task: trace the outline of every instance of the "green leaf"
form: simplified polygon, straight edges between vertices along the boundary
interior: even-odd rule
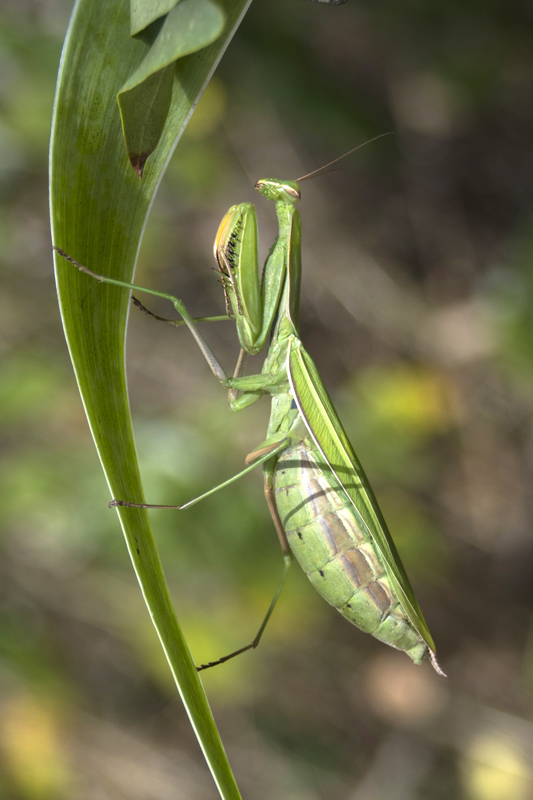
[[[175,71],[172,102],[157,150],[146,167],[142,183],[129,167],[115,96],[123,83],[139,66],[146,54],[146,46],[130,37],[128,0],[77,0],[62,55],[54,112],[50,166],[52,242],[95,271],[130,282],[148,211],[165,166],[193,108],[251,0],[220,0],[226,21],[222,35],[213,45],[179,62]],[[91,430],[113,497],[144,501],[130,418],[124,364],[125,327],[129,305],[129,292],[95,282],[56,256],[56,276],[60,307],[67,341]],[[174,612],[147,514],[141,509],[118,508],[118,514],[141,590],[192,724],[222,797],[233,800],[240,797],[202,686]]]
[[[156,20],[168,14],[180,0],[130,0],[130,35],[135,36]]]
[[[146,161],[155,149],[160,139],[171,103],[174,77],[175,61],[168,66],[148,76],[130,90],[120,92],[117,97],[121,114],[125,141],[131,165],[140,178],[142,178]]]
[[[117,98],[119,104],[127,150],[133,168],[141,178],[146,160],[155,149],[161,136],[171,101],[174,63],[179,59],[201,50],[218,38],[224,26],[224,17],[219,7],[210,0],[182,0],[169,13],[144,59],[119,91]]]

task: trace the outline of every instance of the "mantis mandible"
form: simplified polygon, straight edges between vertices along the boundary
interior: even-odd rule
[[[230,409],[238,412],[268,393],[272,397],[271,413],[266,439],[246,457],[244,471],[182,506],[168,506],[132,503],[115,498],[109,506],[184,509],[228,485],[261,464],[263,469],[265,497],[283,550],[284,573],[254,642],[200,669],[216,665],[258,645],[279,596],[294,555],[318,592],[350,622],[388,645],[405,652],[418,665],[427,655],[438,673],[444,675],[436,659],[435,646],[368,479],[348,439],[316,367],[299,338],[299,313],[301,270],[301,217],[296,207],[301,195],[299,183],[325,167],[295,181],[267,179],[257,181],[254,188],[274,203],[280,229],[260,277],[258,268],[257,221],[254,205],[245,202],[230,208],[219,226],[214,245],[215,262],[224,286],[227,315],[192,319],[181,300],[168,294],[98,275],[55,248],[64,257],[96,280],[170,299],[182,320],[164,321],[188,326],[216,379],[228,389]],[[197,327],[198,322],[234,318],[241,350],[233,377],[229,378]],[[246,356],[260,353],[270,336],[270,343],[261,374],[244,376]],[[137,300],[136,305],[151,315]]]

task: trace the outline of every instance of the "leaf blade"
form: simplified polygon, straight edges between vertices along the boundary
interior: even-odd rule
[[[224,16],[219,7],[210,0],[181,0],[168,14],[143,60],[120,89],[117,95],[125,141],[132,166],[141,179],[146,160],[156,148],[163,131],[172,96],[173,66],[177,60],[201,50],[216,40],[223,30]]]
[[[132,37],[138,34],[158,19],[169,13],[172,9],[181,0],[130,0],[130,34]]]
[[[137,254],[149,208],[165,167],[193,108],[251,0],[222,0],[226,21],[222,36],[214,44],[180,63],[173,85],[173,101],[157,151],[146,169],[142,183],[131,170],[124,145],[116,98],[117,91],[146,55],[145,45],[129,37],[128,0],[76,0],[62,56],[54,109],[50,162],[50,200],[53,243],[97,271],[128,282],[132,280]],[[99,284],[56,257],[56,281],[65,334],[90,427],[113,498],[144,500],[130,419],[124,363],[125,328],[130,304],[127,291]],[[147,514],[139,509],[119,508],[119,518],[138,581],[180,693],[220,793],[227,800],[241,798],[205,696],[173,608]]]

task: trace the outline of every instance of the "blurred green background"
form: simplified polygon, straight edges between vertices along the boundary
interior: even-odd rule
[[[302,338],[315,359],[381,503],[434,637],[447,680],[359,632],[322,601],[296,566],[260,648],[203,676],[237,780],[246,800],[526,800],[533,797],[533,631],[532,627],[533,333],[532,135],[533,15],[527,2],[349,0],[342,8],[289,0],[255,0],[174,155],[149,220],[135,280],[179,295],[196,316],[225,311],[210,252],[219,220],[232,203],[257,200],[263,258],[277,231],[273,211],[251,188],[259,177],[297,177],[385,130],[397,133],[347,158],[339,171],[303,185],[304,263]],[[0,359],[1,482],[0,635],[0,797],[9,800],[215,800],[216,792],[180,703],[138,589],[82,411],[61,330],[53,285],[47,202],[47,151],[55,78],[71,4],[62,0],[0,0]],[[235,416],[187,333],[131,312],[127,370],[140,460],[150,502],[184,502],[238,471],[246,454],[264,438],[269,410],[267,399]],[[257,474],[253,474],[181,515],[153,511],[153,522],[177,610],[197,662],[219,657],[253,638],[283,566]],[[238,354],[235,333],[229,322],[203,328],[229,370]],[[143,297],[156,314],[171,311]]]

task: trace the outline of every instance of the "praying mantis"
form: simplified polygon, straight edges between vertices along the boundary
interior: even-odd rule
[[[199,670],[220,664],[258,645],[278,599],[294,556],[318,592],[352,624],[392,647],[404,652],[418,665],[427,656],[438,673],[444,675],[436,659],[436,649],[406,573],[369,482],[345,432],[316,367],[299,338],[299,315],[301,272],[301,217],[296,207],[301,197],[300,183],[326,167],[295,180],[259,179],[254,188],[274,204],[280,230],[259,277],[257,219],[254,206],[248,202],[232,206],[221,221],[214,243],[215,262],[224,288],[227,315],[193,319],[180,299],[166,293],[98,275],[57,248],[58,253],[95,280],[169,299],[182,319],[164,321],[188,326],[215,378],[227,389],[230,408],[239,412],[265,395],[271,395],[271,414],[266,437],[246,458],[243,471],[186,504],[175,506],[130,503],[127,499],[115,499],[108,505],[184,510],[262,465],[265,496],[281,546],[284,562],[283,574],[266,615],[253,642],[218,660],[199,666]],[[234,318],[241,350],[233,376],[229,378],[199,330],[197,323]],[[261,374],[243,375],[247,355],[257,355],[270,340]],[[155,317],[135,298],[136,305]]]

